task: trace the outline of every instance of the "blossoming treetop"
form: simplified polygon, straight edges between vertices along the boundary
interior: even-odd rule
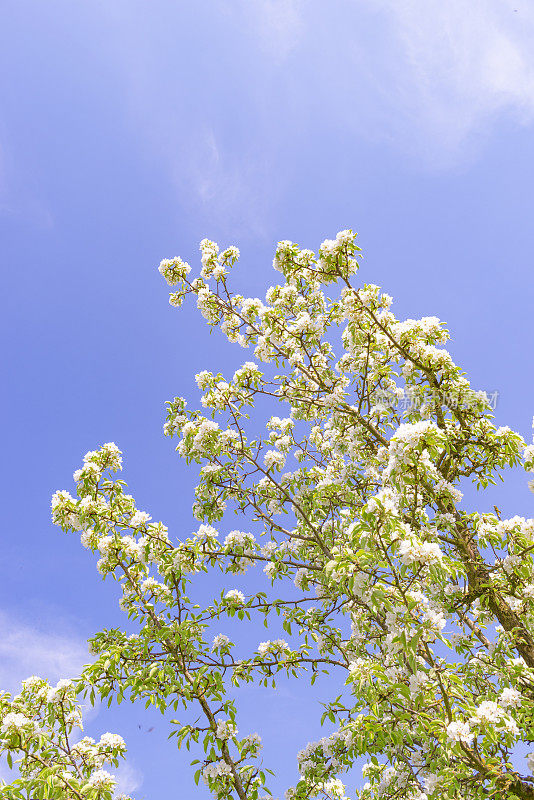
[[[173,290],[169,301],[176,307],[192,295],[208,324],[254,354],[231,377],[204,371],[196,376],[204,411],[190,410],[180,396],[169,402],[165,435],[177,438],[179,455],[201,466],[194,504],[197,531],[179,539],[139,508],[115,474],[121,467],[121,454],[112,442],[89,454],[74,475],[78,493],[57,492],[52,500],[54,521],[67,531],[81,531],[82,545],[99,554],[98,570],[120,582],[122,610],[139,625],[135,634],[106,629],[90,641],[95,658],[77,683],[76,690],[105,698],[137,700],[191,716],[171,729],[178,744],[201,743],[195,768],[216,798],[248,800],[270,797],[268,770],[261,767],[259,734],[240,730],[236,703],[242,683],[273,681],[280,674],[315,679],[318,670],[328,670],[339,688],[324,712],[335,731],[298,753],[299,781],[285,793],[288,800],[386,797],[410,800],[534,797],[534,756],[527,759],[527,774],[515,764],[517,744],[531,741],[534,704],[534,520],[462,510],[460,484],[471,481],[483,489],[523,458],[526,470],[534,471],[534,447],[508,428],[495,428],[487,396],[475,391],[443,346],[449,335],[436,317],[398,321],[390,310],[391,298],[374,285],[353,286],[359,255],[353,232],[344,230],[314,253],[287,241],[279,243],[273,265],[284,277],[262,300],[231,293],[227,276],[240,255],[234,246],[221,252],[214,242],[203,240],[201,276],[190,279],[190,266],[179,258],[162,261],[159,270]],[[20,790],[39,791],[38,797],[110,798],[113,784],[96,742],[85,743],[92,756],[65,756],[65,727],[80,721],[62,722],[63,700],[52,702],[40,683],[25,684],[21,696],[2,698],[1,745],[23,755]],[[281,616],[286,637],[263,641],[250,653],[220,630],[229,616],[264,623]],[[216,569],[229,576],[229,586],[202,609],[187,596],[196,573]],[[364,787],[352,790],[339,778],[365,755]],[[263,570],[253,594],[244,593],[238,576],[254,568]],[[124,752],[123,741],[108,734],[101,746],[114,760]],[[243,530],[219,531],[233,511],[239,513]],[[263,397],[278,413],[259,423]],[[408,393],[411,403],[400,411],[398,400]],[[45,710],[48,727],[38,722]]]

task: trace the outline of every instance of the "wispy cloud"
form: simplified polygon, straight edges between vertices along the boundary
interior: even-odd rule
[[[244,143],[241,151],[227,146],[221,141],[215,129],[204,123],[199,122],[195,134],[180,141],[179,145],[160,151],[165,160],[170,177],[180,196],[187,199],[187,205],[199,214],[210,218],[211,224],[234,230],[245,230],[262,236],[265,210],[264,194],[271,190],[272,177],[260,142]],[[153,142],[161,148],[162,138]]]
[[[55,683],[61,678],[78,676],[84,664],[90,662],[86,643],[80,638],[50,630],[39,630],[26,623],[16,619],[0,610],[0,688],[13,692],[19,691],[21,680],[35,674]]]
[[[323,129],[397,150],[424,168],[439,169],[453,167],[478,155],[503,120],[529,126],[534,120],[534,6],[520,0],[412,0],[350,0],[330,4],[315,0],[219,0],[209,13],[201,9],[185,16],[171,9],[164,22],[121,0],[113,4],[99,3],[105,34],[101,44],[124,88],[121,100],[141,149],[175,189],[178,207],[215,230],[229,228],[234,235],[260,235],[269,229],[269,215],[283,194],[293,162],[297,164],[302,151],[313,153],[321,147]]]
[[[125,761],[120,763],[119,767],[113,770],[114,773],[118,780],[116,785],[115,796],[126,795],[132,795],[142,785],[143,779],[143,773],[129,761]]]
[[[298,92],[293,100],[296,108],[314,105],[322,111],[325,119],[335,119],[337,127],[375,141],[385,141],[435,166],[448,166],[475,153],[500,119],[506,116],[522,126],[534,122],[534,5],[520,0],[443,0],[348,0],[331,8],[314,0],[262,0],[246,4],[254,20],[253,33],[275,65],[295,50],[288,81],[298,81]]]
[[[493,123],[503,115],[511,115],[518,124],[530,124],[534,119],[534,7],[520,0],[470,0],[468,5],[462,0],[449,0],[445,3],[435,0],[355,0],[355,9],[371,6],[381,13],[381,29],[377,49],[373,51],[374,41],[364,45],[366,59],[381,80],[383,95],[391,110],[391,134],[400,138],[403,147],[411,144],[429,158],[446,161],[465,153],[491,131]]]
[[[265,210],[264,198],[274,180],[268,159],[269,140],[259,123],[250,119],[242,127],[240,103],[249,103],[254,94],[254,85],[245,78],[240,84],[241,96],[235,96],[235,86],[221,83],[224,67],[219,72],[217,66],[226,49],[224,30],[220,32],[209,58],[201,54],[204,43],[199,43],[198,62],[188,64],[170,32],[181,23],[179,10],[170,10],[167,27],[154,23],[145,26],[142,13],[132,11],[129,3],[118,0],[117,5],[102,4],[101,8],[109,38],[102,43],[108,47],[108,55],[124,85],[123,102],[133,130],[150,161],[163,167],[166,177],[174,187],[179,204],[195,215],[210,219],[210,225],[236,230],[243,229],[261,235]],[[294,27],[291,8],[297,0],[260,0],[258,11],[268,28],[276,27],[282,40],[281,48],[286,51]],[[225,7],[224,3],[213,11],[231,26],[247,28],[251,40],[251,29],[261,30],[260,17],[254,14],[250,19],[237,18],[234,4]],[[201,36],[203,11],[199,13],[190,37]],[[247,76],[247,65],[243,64],[236,75]],[[168,40],[168,47],[162,46],[162,40]],[[288,32],[283,33],[285,18]],[[209,64],[209,70],[204,71],[204,63]]]
[[[334,8],[320,8],[315,0],[300,2],[265,0],[250,5],[255,18],[255,35],[276,61],[297,48],[299,58],[304,52],[323,55],[309,62],[306,86],[299,84],[303,103],[317,93],[322,94],[320,106],[327,117],[335,116],[338,126],[354,130],[355,135],[386,141],[438,166],[447,166],[472,154],[500,118],[507,115],[520,125],[531,124],[534,118],[534,5],[519,0],[447,0],[350,0]]]

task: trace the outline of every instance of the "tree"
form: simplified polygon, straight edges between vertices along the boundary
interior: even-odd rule
[[[345,798],[346,789],[339,777],[364,755],[366,784],[353,798],[534,798],[534,778],[515,767],[517,744],[532,741],[534,698],[534,520],[463,510],[460,486],[472,482],[482,491],[523,459],[527,471],[534,471],[534,448],[507,427],[495,428],[488,396],[475,391],[443,346],[449,335],[436,317],[398,321],[390,310],[391,298],[374,285],[353,287],[360,251],[350,230],[322,243],[317,256],[289,241],[279,242],[273,264],[285,280],[267,291],[266,302],[230,293],[228,275],[240,252],[203,239],[201,277],[190,279],[190,266],[179,258],[162,261],[159,270],[173,290],[169,301],[176,307],[192,295],[208,324],[254,354],[231,378],[205,371],[196,376],[205,411],[188,410],[182,397],[169,401],[165,435],[178,438],[178,454],[201,467],[193,506],[199,529],[190,537],[174,542],[165,526],[141,511],[115,474],[123,462],[113,443],[87,454],[75,476],[77,496],[59,490],[52,500],[53,520],[66,531],[81,531],[82,545],[99,554],[98,571],[120,582],[123,611],[139,625],[137,634],[105,629],[90,641],[95,658],[76,683],[53,689],[32,678],[19,697],[2,699],[2,747],[23,754],[23,777],[3,797],[23,797],[23,786],[37,797],[110,798],[112,780],[100,769],[105,753],[115,760],[125,749],[120,737],[66,748],[66,727],[76,723],[74,692],[120,701],[125,697],[190,714],[190,722],[173,725],[177,745],[200,743],[195,779],[202,777],[216,797],[249,800],[270,797],[266,769],[261,768],[259,735],[239,733],[234,694],[243,683],[275,681],[280,674],[315,679],[321,669],[334,674],[341,694],[326,703],[323,717],[335,726],[334,732],[298,753],[300,781],[286,792],[287,799]],[[266,622],[279,616],[288,639],[262,641],[251,654],[218,631],[219,621],[229,617]],[[230,585],[205,608],[197,608],[187,595],[195,574],[217,569],[231,578]],[[268,581],[258,581],[259,590],[246,596],[239,587],[239,575],[252,568],[263,569]],[[217,526],[234,511],[246,522],[223,537]],[[259,421],[263,401],[283,414]]]

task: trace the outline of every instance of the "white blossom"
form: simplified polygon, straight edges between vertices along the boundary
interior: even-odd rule
[[[453,742],[462,742],[469,745],[472,744],[475,735],[472,733],[468,722],[463,722],[455,719],[446,726],[447,737]]]
[[[225,595],[225,599],[234,604],[241,605],[245,603],[245,595],[240,591],[236,589],[233,589],[228,591]]]
[[[212,649],[213,651],[217,649],[222,647],[226,647],[230,642],[229,637],[223,634],[218,634],[213,638]]]
[[[131,527],[139,527],[147,523],[151,519],[150,515],[146,512],[140,511],[136,511],[134,515],[131,517],[130,522]]]

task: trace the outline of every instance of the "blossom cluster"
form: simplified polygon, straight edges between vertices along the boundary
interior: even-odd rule
[[[13,763],[13,756],[17,757],[20,777],[8,786],[0,787],[0,798],[23,797],[23,790],[31,796],[43,796],[42,791],[54,791],[58,797],[68,796],[88,800],[111,800],[117,781],[116,777],[102,767],[107,764],[118,765],[118,759],[125,757],[126,747],[123,738],[119,734],[104,733],[98,741],[88,735],[81,738],[76,733],[83,730],[81,707],[76,701],[76,686],[71,680],[63,679],[53,686],[39,676],[31,676],[22,682],[20,693],[13,697],[4,692],[0,697],[0,751],[6,752],[9,764]],[[131,800],[122,794],[122,800]]]

